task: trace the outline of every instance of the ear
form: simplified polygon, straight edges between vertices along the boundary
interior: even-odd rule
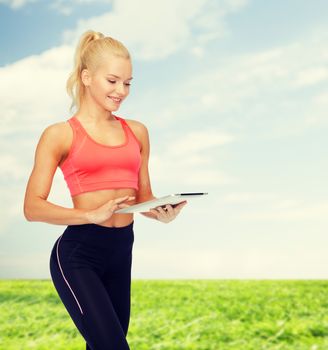
[[[91,76],[89,70],[87,69],[83,69],[81,73],[81,78],[82,82],[86,87],[90,85],[91,80]]]

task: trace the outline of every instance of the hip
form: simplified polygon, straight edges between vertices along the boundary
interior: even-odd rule
[[[124,255],[131,252],[134,241],[134,220],[129,225],[120,227],[110,227],[93,224],[72,225],[68,225],[61,236],[57,240],[53,247],[55,247],[60,239],[60,246],[64,248],[69,256],[75,251],[87,252],[98,257],[103,256],[108,257],[112,255],[122,254]]]
[[[115,275],[116,271],[129,270],[131,266],[132,256],[132,250],[134,239],[134,232],[133,227],[134,221],[128,225],[123,227],[108,227],[95,224],[71,225],[67,226],[63,233],[55,243],[51,253],[51,259],[54,261],[60,261],[63,269],[71,269],[90,268],[100,273],[111,272]]]

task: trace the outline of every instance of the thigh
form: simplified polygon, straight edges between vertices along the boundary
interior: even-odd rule
[[[60,244],[60,238],[52,254],[50,266],[54,284],[61,299],[74,322],[88,344],[92,350],[115,350],[120,349],[124,350],[129,349],[123,330],[108,293],[99,275],[94,271],[88,268],[75,268],[70,264],[69,260],[61,256]]]
[[[82,322],[82,311],[81,306],[79,302],[76,298],[76,293],[74,285],[72,290],[71,283],[68,287],[67,280],[65,280],[61,271],[58,264],[55,249],[53,249],[50,259],[50,264],[49,264],[52,281],[57,292],[66,309],[71,317],[76,326],[81,334],[83,335]]]
[[[111,349],[115,350],[120,349],[124,350],[129,349],[124,332],[109,295],[99,276],[94,271],[87,269],[81,271],[77,270],[77,275],[74,279],[79,286],[76,287],[80,290],[81,303],[83,308],[82,325],[86,336],[85,339],[93,350]]]
[[[120,266],[116,268],[115,274],[109,273],[106,274],[102,277],[103,283],[112,302],[115,311],[117,315],[124,333],[126,336],[127,334],[129,325],[131,304],[131,274],[132,254],[128,258],[127,256],[125,263]]]

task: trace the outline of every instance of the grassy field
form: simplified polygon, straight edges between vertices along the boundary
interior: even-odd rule
[[[134,280],[132,284],[132,309],[128,340],[132,350],[238,350],[321,350],[328,349],[328,281],[269,281],[219,280],[170,280],[166,281],[146,280]],[[50,280],[0,280],[0,350],[85,350],[85,341],[75,328]]]

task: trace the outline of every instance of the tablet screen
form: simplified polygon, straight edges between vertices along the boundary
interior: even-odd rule
[[[206,195],[209,193],[199,192],[194,192],[190,193],[182,193],[172,194],[165,196],[152,200],[132,205],[126,208],[123,208],[115,211],[115,213],[126,213],[143,212],[147,212],[151,209],[161,206],[164,206],[168,204],[176,205],[186,200],[203,197],[201,196]]]

